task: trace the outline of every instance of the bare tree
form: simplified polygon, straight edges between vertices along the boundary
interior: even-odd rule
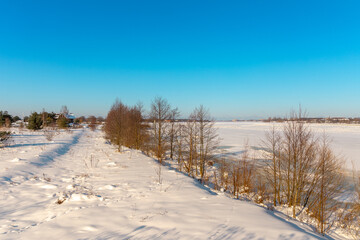
[[[264,172],[268,184],[271,186],[274,206],[278,203],[282,205],[282,193],[284,193],[287,205],[292,207],[292,215],[295,219],[297,213],[296,208],[300,206],[304,208],[309,204],[309,200],[314,191],[316,185],[315,174],[317,158],[317,143],[313,133],[303,120],[305,115],[300,108],[298,113],[292,113],[290,119],[284,123],[283,127],[278,131],[274,128],[267,133],[264,146],[270,151],[269,161]]]
[[[66,105],[65,105],[61,107],[60,114],[64,115],[66,117],[69,113],[69,111]]]
[[[240,170],[239,182],[238,185],[243,187],[242,188],[242,192],[245,193],[249,193],[250,191],[253,187],[253,183],[254,163],[254,159],[251,159],[249,155],[250,148],[249,147],[248,142],[246,142],[245,145],[245,150],[242,155],[240,162],[239,160]]]
[[[145,145],[148,140],[148,135],[147,131],[149,127],[147,123],[145,123],[143,115],[144,110],[143,109],[143,104],[139,103],[133,107],[129,108],[129,110],[127,114],[127,127],[126,142],[126,146],[137,149],[144,149]]]
[[[196,131],[197,129],[198,135],[198,149],[199,167],[201,180],[203,181],[206,174],[206,168],[208,161],[212,159],[214,152],[217,148],[218,144],[218,136],[215,128],[214,127],[214,121],[211,117],[209,111],[202,106],[204,105],[200,105],[199,107],[194,110],[193,115],[195,118],[195,122],[197,126]]]
[[[143,116],[143,112],[142,105],[138,104],[132,107],[128,107],[121,102],[117,100],[112,107],[107,116],[104,129],[107,138],[113,143],[118,146],[118,150],[121,151],[121,147],[125,146],[129,148],[141,149],[146,151],[148,138],[148,125],[145,121]],[[92,120],[96,121],[95,116]]]
[[[178,163],[178,167],[179,171],[182,171],[182,167],[184,163],[185,151],[185,125],[179,123],[177,126],[177,136],[175,139],[175,152]]]
[[[180,115],[178,108],[174,108],[176,109],[172,109],[170,113],[170,119],[169,117],[170,122],[169,131],[169,141],[170,147],[169,145],[170,151],[170,159],[173,159],[174,151],[175,147],[175,143],[178,136],[179,126],[180,125],[175,123],[177,119]]]
[[[330,148],[328,138],[324,135],[323,135],[318,151],[318,156],[315,175],[316,182],[316,186],[313,197],[314,203],[310,206],[313,206],[309,209],[313,212],[318,223],[318,228],[319,232],[323,234],[334,224],[335,220],[333,216],[337,208],[340,206],[338,201],[334,200],[342,193],[343,185],[344,181],[342,173],[340,172],[342,164],[339,158],[334,155]]]
[[[165,157],[165,153],[167,148],[167,132],[166,130],[167,126],[165,122],[170,118],[171,109],[169,104],[166,99],[160,98],[162,97],[158,97],[154,99],[151,105],[150,118],[153,122],[152,127],[152,138],[154,142],[154,152],[157,159],[162,164]]]
[[[197,139],[196,124],[195,120],[191,115],[188,121],[187,121],[184,129],[185,135],[185,139],[186,155],[184,163],[185,170],[190,176],[194,176],[193,169],[194,169],[194,165],[197,166],[195,162],[196,162],[197,154]],[[197,172],[197,167],[196,169],[196,174]]]
[[[293,113],[291,120],[286,122],[283,129],[284,139],[284,150],[281,156],[285,164],[286,179],[285,183],[287,192],[286,194],[289,207],[292,206],[292,216],[296,218],[296,206],[301,205],[301,197],[305,196],[304,192],[306,189],[306,183],[311,180],[309,179],[312,175],[316,158],[316,142],[310,129],[302,120],[304,116],[300,107],[298,114]]]
[[[272,201],[275,207],[277,203],[281,204],[281,198],[280,193],[282,189],[281,188],[282,177],[281,176],[281,149],[282,142],[281,136],[277,129],[273,126],[269,132],[266,132],[266,138],[264,142],[265,149],[269,149],[271,161],[269,161],[265,170],[265,174],[269,182],[273,189],[274,196]]]
[[[125,145],[125,140],[126,118],[125,120],[126,113],[128,109],[123,103],[117,100],[113,105],[107,116],[106,121],[105,129],[106,137],[112,142],[118,146],[118,149],[119,153],[121,151],[121,147]]]

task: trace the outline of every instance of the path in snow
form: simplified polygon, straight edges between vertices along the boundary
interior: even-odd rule
[[[202,186],[195,180],[166,167],[162,167],[162,184],[158,184],[157,164],[151,159],[134,150],[127,150],[123,153],[116,153],[114,147],[106,143],[101,133],[84,130],[78,130],[71,134],[62,134],[51,144],[47,145],[40,135],[28,136],[25,144],[21,143],[21,137],[15,138],[15,147],[1,150],[0,161],[1,170],[0,223],[0,239],[175,239],[322,239],[306,226],[297,222],[287,221],[271,212],[247,202],[233,200],[221,194],[216,194]],[[12,162],[16,158],[22,160]]]

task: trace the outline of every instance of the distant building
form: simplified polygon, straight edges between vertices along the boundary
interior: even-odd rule
[[[74,121],[76,118],[76,116],[72,113],[68,114],[65,114],[65,118],[70,122],[68,123],[74,123]],[[55,117],[55,119],[57,119],[62,115],[64,114],[56,114]]]
[[[74,114],[73,113],[69,113],[71,114],[67,114],[65,117],[70,121],[68,122],[73,123],[76,118]]]

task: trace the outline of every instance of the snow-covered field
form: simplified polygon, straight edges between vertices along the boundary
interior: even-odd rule
[[[127,150],[123,153],[116,152],[114,147],[106,143],[101,132],[92,132],[82,128],[71,133],[63,132],[55,137],[54,141],[47,141],[41,132],[25,131],[14,136],[10,147],[0,149],[0,239],[322,239],[306,225],[291,220],[280,213],[269,211],[251,203],[232,199],[221,193],[216,193],[202,186],[195,180],[169,167],[162,167],[160,184],[157,164],[154,160],[134,150]],[[229,147],[232,140],[242,143],[235,133],[246,131],[255,139],[257,135],[254,129],[238,129],[225,124],[220,130],[222,135],[235,136],[231,139],[223,139]]]
[[[244,150],[244,145],[247,141],[250,147],[259,147],[263,146],[263,141],[265,138],[265,133],[271,129],[274,124],[277,128],[281,128],[282,124],[278,123],[252,122],[218,122],[214,125],[218,128],[218,132],[221,139],[221,144],[225,152],[237,155]],[[360,125],[332,124],[309,124],[310,127],[317,136],[321,135],[325,132],[332,141],[332,148],[336,154],[344,159],[346,168],[351,170],[355,164],[355,170],[360,170]],[[260,157],[262,155],[255,152],[256,157]]]

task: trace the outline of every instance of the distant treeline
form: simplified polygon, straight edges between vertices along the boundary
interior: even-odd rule
[[[96,127],[96,126],[104,122],[104,118],[100,116],[99,117],[91,116],[87,117],[83,116],[76,118],[71,114],[70,115],[67,106],[63,106],[60,111],[60,113],[48,112],[44,110],[40,113],[36,112],[32,112],[29,116],[25,116],[22,120],[19,116],[13,116],[8,113],[8,111],[0,111],[0,127],[4,127],[9,128],[12,126],[17,127],[26,127],[31,130],[38,130],[49,127],[52,128],[62,128],[77,127],[81,125],[79,124],[86,123],[93,131]]]
[[[337,123],[356,124],[360,124],[360,118],[352,118],[338,117],[318,118],[311,118],[305,117],[301,119],[298,120],[308,123]],[[267,119],[261,120],[264,122],[282,122],[294,120],[295,119],[289,118],[282,118],[276,117],[272,118],[270,117]]]

